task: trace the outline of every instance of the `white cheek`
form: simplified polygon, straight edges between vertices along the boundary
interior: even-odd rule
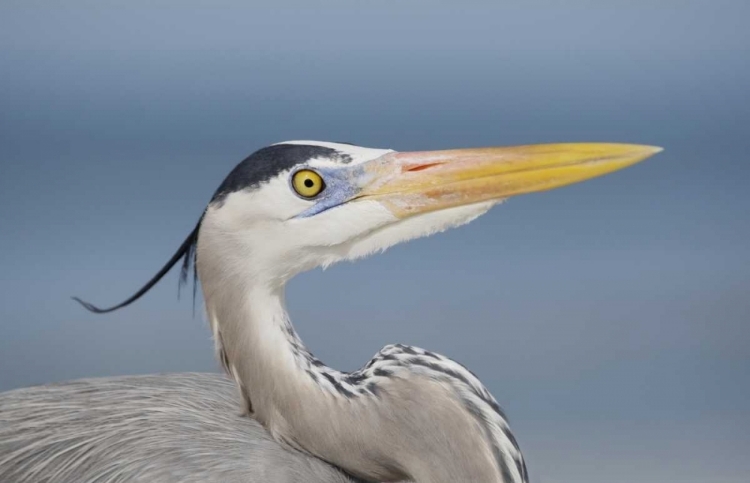
[[[281,221],[291,218],[313,206],[313,202],[304,200],[293,193],[286,176],[279,176],[256,188],[229,193],[220,208],[222,215],[239,223],[239,226],[246,226],[260,220],[276,220]]]
[[[486,212],[501,201],[489,201],[432,212],[397,221],[349,242],[344,246],[345,252],[342,258],[353,259],[363,257],[378,251],[382,251],[392,246],[405,241],[427,236],[469,223]]]
[[[353,203],[346,203],[308,218],[303,218],[288,220],[287,225],[290,235],[305,245],[312,247],[330,247],[344,244],[350,240],[364,235],[398,220],[389,210],[376,201],[364,201]]]

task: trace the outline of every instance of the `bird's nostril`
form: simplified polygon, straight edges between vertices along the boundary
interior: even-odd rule
[[[436,166],[443,164],[444,163],[439,163],[435,162],[437,163],[430,163],[418,165],[407,169],[406,171],[412,172],[421,171]]]

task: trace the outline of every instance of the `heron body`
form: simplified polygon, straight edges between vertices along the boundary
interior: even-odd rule
[[[409,153],[314,141],[292,141],[263,148],[241,162],[218,188],[197,226],[166,266],[129,300],[107,310],[84,303],[91,311],[106,312],[127,305],[147,291],[182,257],[184,274],[194,260],[219,359],[238,387],[244,412],[256,421],[300,463],[304,455],[325,461],[353,476],[371,481],[464,482],[528,483],[528,474],[519,446],[499,405],[473,373],[458,363],[433,352],[398,344],[385,347],[361,369],[347,374],[326,366],[308,351],[296,333],[285,308],[284,287],[299,272],[345,260],[354,260],[397,244],[470,222],[509,196],[559,187],[628,166],[659,151],[654,147],[608,144],[566,144]]]

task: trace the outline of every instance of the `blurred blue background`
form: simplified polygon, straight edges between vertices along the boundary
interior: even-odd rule
[[[570,141],[630,142],[663,146],[665,151],[644,163],[603,178],[551,192],[513,199],[464,228],[390,249],[385,255],[298,276],[287,290],[291,314],[310,349],[335,368],[354,370],[388,342],[408,343],[439,351],[473,368],[505,407],[526,455],[533,482],[746,482],[750,471],[750,248],[750,54],[750,1],[595,1],[479,3],[401,2],[138,2],[36,2],[3,0],[0,9],[0,390],[81,377],[154,372],[217,370],[209,331],[199,309],[193,317],[190,296],[177,300],[174,273],[136,305],[108,316],[90,315],[68,298],[74,294],[107,306],[132,293],[165,262],[190,231],[216,186],[237,162],[260,146],[289,139],[319,139],[409,150]]]

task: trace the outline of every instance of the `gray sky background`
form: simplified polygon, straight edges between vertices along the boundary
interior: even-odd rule
[[[0,10],[0,390],[81,377],[154,372],[216,370],[208,328],[199,313],[193,318],[189,296],[177,301],[175,273],[136,305],[108,316],[89,315],[68,298],[75,294],[104,305],[122,300],[160,268],[191,229],[216,186],[237,162],[260,146],[288,139],[321,139],[408,150],[569,141],[631,142],[664,146],[666,151],[642,164],[603,178],[552,192],[513,199],[466,227],[394,248],[380,256],[302,275],[289,286],[288,299],[294,323],[313,352],[335,368],[356,369],[388,342],[409,343],[442,352],[475,370],[508,412],[527,459],[533,482],[746,482],[750,473],[750,300],[750,192],[750,28],[750,1],[569,1],[482,3],[400,2],[209,2],[172,2],[37,2],[4,0]]]

